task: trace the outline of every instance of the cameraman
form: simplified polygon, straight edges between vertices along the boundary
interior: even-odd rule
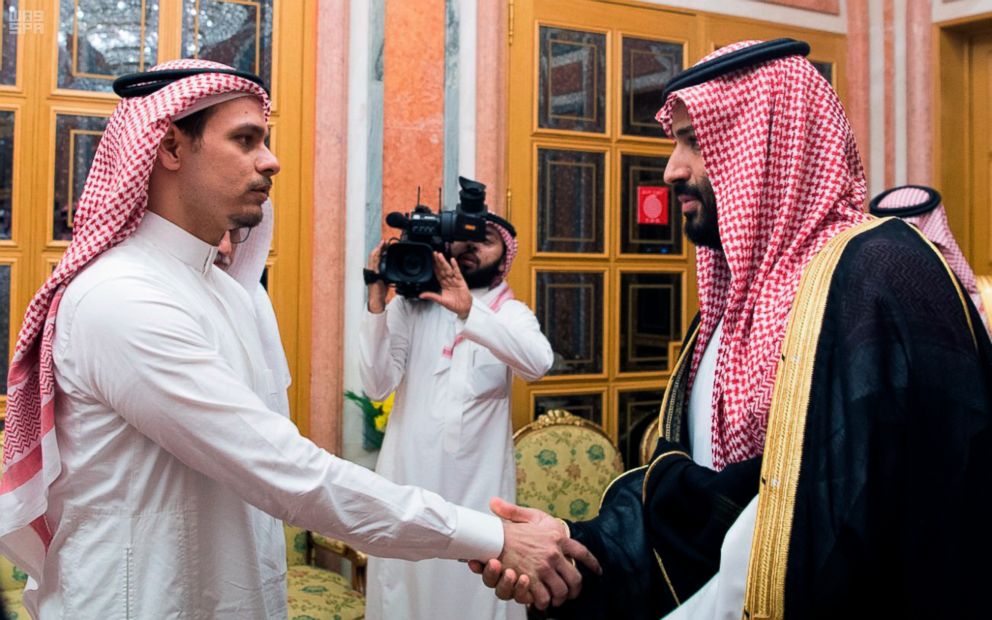
[[[508,221],[487,211],[485,241],[453,242],[450,262],[435,252],[433,269],[441,287],[440,293],[422,293],[417,301],[397,296],[386,306],[387,286],[380,280],[368,285],[368,303],[360,334],[360,370],[364,391],[372,399],[384,399],[395,389],[396,395],[376,472],[397,483],[421,486],[464,506],[486,511],[493,495],[513,501],[516,488],[510,413],[511,370],[526,380],[538,380],[552,367],[553,352],[531,309],[515,299],[505,279],[517,251],[516,231]],[[465,567],[453,562],[430,560],[415,562],[369,558],[366,618],[373,620],[398,618],[452,620],[466,617],[497,620],[525,618],[523,606],[497,600]],[[370,254],[368,268],[376,272],[379,267],[384,242]]]

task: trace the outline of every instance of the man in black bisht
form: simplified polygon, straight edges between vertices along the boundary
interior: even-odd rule
[[[602,576],[585,573],[581,597],[552,613],[558,618],[873,618],[890,617],[969,618],[989,615],[983,592],[992,578],[992,348],[977,312],[939,253],[916,230],[897,219],[876,219],[863,212],[866,182],[851,129],[833,89],[804,57],[809,46],[793,40],[738,43],[719,50],[670,82],[658,119],[677,143],[664,174],[682,205],[687,236],[696,244],[700,309],[668,385],[661,411],[661,437],[650,466],[626,472],[609,488],[597,519],[569,524],[572,537],[586,545],[602,563]],[[528,581],[490,561],[483,577],[501,596],[529,602]],[[534,518],[528,509],[516,509],[510,518]]]

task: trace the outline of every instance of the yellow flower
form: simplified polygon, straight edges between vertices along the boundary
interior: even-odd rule
[[[385,429],[394,403],[395,393],[393,391],[385,400],[379,401],[370,401],[372,407],[380,412],[380,413],[373,418],[375,429],[381,432]]]
[[[379,415],[374,418],[374,423],[376,430],[382,432],[385,428],[388,421],[389,413],[384,413]]]
[[[386,399],[382,401],[372,401],[372,405],[380,410],[384,415],[388,417],[393,407],[395,396],[395,392],[392,392]]]

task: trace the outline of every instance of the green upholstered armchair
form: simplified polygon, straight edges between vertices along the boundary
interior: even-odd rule
[[[986,275],[976,275],[976,281],[979,292],[987,319],[988,317],[992,322],[992,276]]]
[[[28,620],[29,616],[25,610],[21,600],[22,592],[27,580],[27,575],[2,556],[0,556],[0,595],[3,601],[3,608],[6,612],[5,620]]]
[[[288,620],[361,620],[365,614],[364,588],[367,558],[364,554],[339,541],[295,527],[286,526],[288,609]],[[314,561],[319,549],[348,560],[351,565],[351,577],[350,581],[339,573],[317,566]]]
[[[536,420],[518,430],[514,435],[517,482],[517,501],[519,505],[537,508],[557,517],[573,520],[589,520],[597,515],[603,494],[610,482],[624,471],[619,450],[601,428],[564,410],[552,410],[543,414]]]

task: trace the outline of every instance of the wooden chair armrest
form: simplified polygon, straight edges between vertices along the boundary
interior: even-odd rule
[[[312,539],[315,545],[348,560],[351,565],[351,579],[353,589],[363,594],[365,594],[367,558],[366,554],[337,539],[331,538],[312,532]]]

